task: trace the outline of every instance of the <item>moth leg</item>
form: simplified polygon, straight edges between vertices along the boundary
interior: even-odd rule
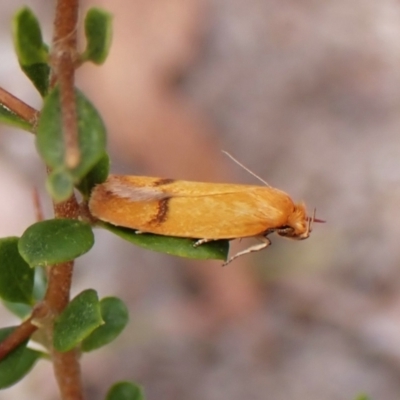
[[[139,234],[137,235],[142,234],[145,232],[138,230],[137,231],[136,229],[135,234]]]
[[[270,245],[271,245],[271,242],[267,237],[263,236],[259,236],[256,238],[262,242],[262,243],[254,245],[244,250],[239,252],[230,258],[224,263],[223,264],[224,267],[235,259],[241,256],[252,252],[256,252],[264,249]]]
[[[219,239],[213,239],[207,238],[209,239],[204,238],[202,239],[200,239],[196,241],[193,245],[193,247],[197,247],[201,245],[202,244],[218,240]]]

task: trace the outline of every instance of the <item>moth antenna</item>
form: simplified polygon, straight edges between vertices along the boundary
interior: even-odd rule
[[[323,220],[315,217],[316,213],[316,209],[314,209],[314,213],[313,217],[307,217],[307,219],[309,222],[312,218],[313,223],[326,223],[326,220]]]
[[[314,208],[313,215],[314,216],[310,217],[307,218],[308,222],[308,232],[311,232],[314,223],[324,223],[327,221],[316,218],[316,208]]]
[[[268,187],[271,187],[268,183],[256,174],[241,163],[234,157],[229,153],[226,151],[222,150],[222,152],[226,155],[238,165],[257,179],[263,183]]]
[[[310,219],[309,217],[309,222],[308,231],[309,233],[312,232],[313,224],[315,220],[316,214],[316,208],[314,208],[313,215]]]

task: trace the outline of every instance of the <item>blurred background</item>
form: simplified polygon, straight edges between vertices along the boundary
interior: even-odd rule
[[[306,0],[124,0],[82,2],[82,12],[92,5],[104,7],[115,16],[112,51],[104,66],[84,65],[77,73],[77,83],[100,110],[108,128],[113,172],[205,181],[260,184],[220,152],[225,149],[273,186],[288,192],[295,200],[302,200],[328,223],[317,225],[308,241],[294,242],[273,236],[270,249],[241,258],[223,269],[218,261],[189,261],[136,248],[106,232],[98,231],[95,249],[77,261],[72,295],[92,286],[101,296],[117,295],[128,304],[131,320],[125,332],[112,344],[82,358],[87,399],[100,399],[115,380],[130,379],[144,385],[148,400],[211,400],[350,399],[365,391],[374,399],[397,400],[400,389],[400,46],[400,3],[392,0],[330,0],[322,2]],[[29,134],[0,126],[0,236],[20,235],[35,218],[31,189],[38,186],[46,215],[51,216],[51,206],[44,189],[45,172]],[[41,101],[17,65],[10,34],[12,15],[24,2],[17,0],[0,4],[0,85],[38,109]],[[51,365],[41,361],[22,383],[0,394],[0,399],[58,399]],[[46,40],[50,43],[54,3],[37,0],[28,3],[42,21]],[[13,316],[0,309],[1,325],[17,323]],[[232,243],[232,252],[251,243]]]

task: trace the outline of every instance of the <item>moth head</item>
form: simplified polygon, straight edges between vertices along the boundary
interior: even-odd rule
[[[312,225],[315,219],[315,209],[314,212],[313,217],[307,217],[306,207],[305,207],[304,203],[299,203],[294,206],[294,210],[288,217],[287,224],[276,231],[278,235],[298,240],[302,240],[308,238],[312,230]]]

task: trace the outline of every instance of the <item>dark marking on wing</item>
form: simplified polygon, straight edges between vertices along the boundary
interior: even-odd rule
[[[149,222],[149,224],[155,225],[159,225],[163,223],[167,218],[168,210],[169,208],[168,203],[170,199],[169,197],[165,198],[158,201],[158,208],[157,213]]]

